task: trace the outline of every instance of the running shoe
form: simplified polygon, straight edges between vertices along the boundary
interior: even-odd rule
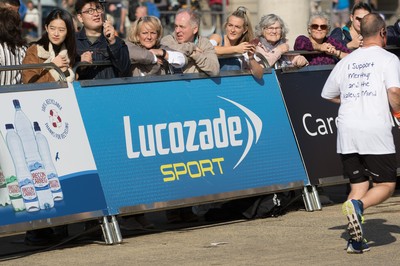
[[[348,241],[347,248],[347,253],[352,254],[359,254],[365,252],[370,251],[370,247],[368,246],[367,241],[368,240],[364,239],[360,242],[357,241],[353,239],[349,239]]]
[[[348,224],[348,231],[352,239],[353,239],[358,242],[362,242],[363,238],[363,231],[362,227],[363,213],[362,207],[360,202],[357,200],[351,199],[353,200],[347,200],[347,201],[343,203],[342,208],[343,213],[347,218],[349,223]]]

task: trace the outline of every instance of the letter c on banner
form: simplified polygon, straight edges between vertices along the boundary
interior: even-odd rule
[[[307,113],[308,114],[304,114],[303,117],[303,126],[306,132],[311,136],[317,136],[317,133],[315,132],[313,133],[309,131],[306,125],[305,121],[307,117],[312,117],[311,114]]]

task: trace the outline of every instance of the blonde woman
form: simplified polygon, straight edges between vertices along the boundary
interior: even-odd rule
[[[253,45],[248,42],[254,38],[252,26],[249,18],[247,14],[247,9],[241,6],[229,16],[228,16],[224,26],[225,31],[225,35],[214,34],[210,37],[210,41],[215,48],[216,54],[220,55],[243,54],[250,50]]]
[[[174,67],[181,68],[187,63],[185,57],[182,53],[176,51],[172,51],[168,47],[160,45],[160,41],[163,34],[163,29],[160,21],[157,17],[151,16],[144,16],[132,23],[131,29],[128,38],[129,42],[127,44],[129,51],[129,55],[132,63],[131,68],[132,76],[162,75],[167,73],[168,64],[170,64]]]
[[[248,42],[254,38],[252,26],[245,7],[241,6],[228,17],[224,25],[225,35],[214,34],[210,37],[210,41],[214,47],[217,55],[221,57],[222,56],[244,54],[254,49],[254,45]],[[236,58],[219,58],[220,68],[222,70],[239,70],[246,67],[240,59]]]

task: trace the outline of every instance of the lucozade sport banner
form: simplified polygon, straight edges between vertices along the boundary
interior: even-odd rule
[[[305,184],[309,183],[304,170],[282,99],[276,76],[272,74],[265,74],[263,80],[258,82],[250,75],[211,78],[128,84],[117,84],[91,87],[89,82],[84,88],[78,83],[74,84],[77,97],[109,209],[111,214],[118,213],[121,207],[162,202],[277,185],[299,181]]]

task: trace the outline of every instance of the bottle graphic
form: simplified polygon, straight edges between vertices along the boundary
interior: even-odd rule
[[[40,155],[46,171],[54,201],[61,201],[63,198],[63,194],[57,172],[53,163],[48,142],[45,136],[41,133],[41,129],[38,122],[34,122],[34,130],[36,134],[36,139]]]
[[[9,204],[11,204],[7,189],[5,177],[3,173],[2,169],[0,169],[0,206],[5,206]],[[1,167],[1,162],[0,165]]]
[[[39,211],[40,209],[38,199],[33,183],[31,175],[28,169],[26,164],[25,157],[22,144],[20,139],[16,132],[15,132],[13,124],[6,124],[6,128],[7,132],[6,139],[7,145],[13,161],[17,180],[22,196],[23,202],[27,211],[30,212]]]
[[[25,159],[32,177],[33,182],[39,201],[40,209],[49,209],[54,207],[54,202],[53,197],[47,177],[43,163],[42,163],[34,133],[31,122],[22,110],[20,104],[19,100],[12,100],[16,111],[15,114],[15,127],[18,134],[21,140],[25,156]]]
[[[21,192],[16,175],[15,170],[15,166],[9,150],[1,132],[0,133],[0,164],[2,168],[2,174],[4,175],[4,179],[6,184],[6,188],[7,196],[13,207],[15,211],[21,211],[25,210],[25,206]]]

